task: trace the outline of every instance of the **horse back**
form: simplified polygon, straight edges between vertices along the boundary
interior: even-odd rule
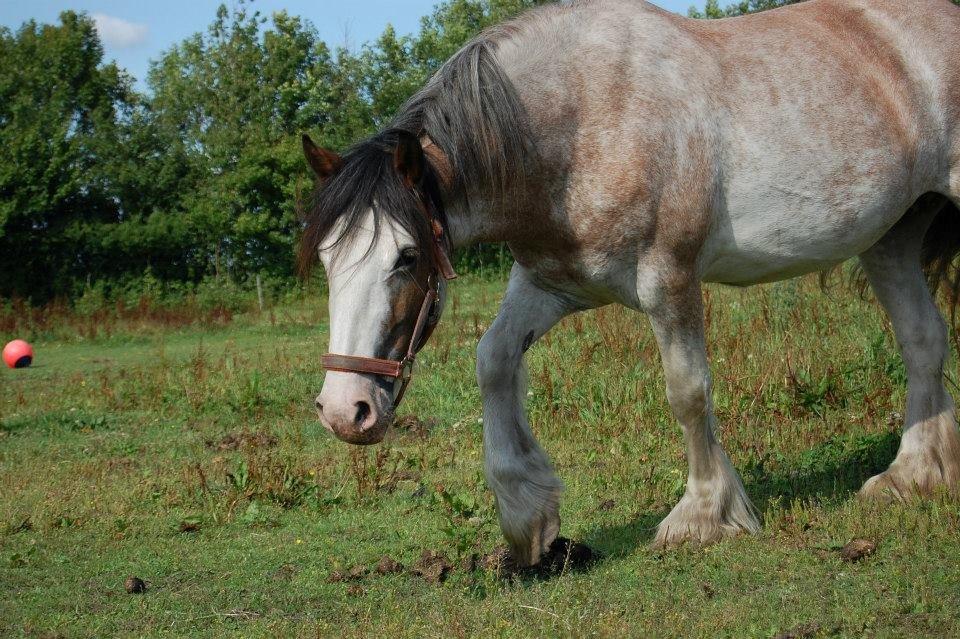
[[[948,189],[951,167],[957,167],[958,82],[956,62],[959,58],[960,9],[943,0],[922,0],[905,4],[891,0],[815,0],[739,21],[694,25],[699,37],[715,41],[714,52],[723,69],[723,88],[714,98],[725,105],[723,181],[724,207],[715,212],[715,233],[705,248],[707,278],[739,283],[782,278],[827,267],[866,250],[893,225],[922,193]]]
[[[918,195],[943,183],[945,166],[958,164],[957,128],[960,87],[958,77],[960,10],[947,0],[814,0],[750,16],[712,21],[690,20],[632,0],[597,0],[541,9],[512,27],[501,56],[524,101],[546,159],[544,179],[552,182],[552,223],[569,246],[604,255],[595,262],[611,263],[611,253],[668,255],[675,261],[717,262],[713,279],[743,283],[793,275],[846,259],[869,246],[891,226]]]

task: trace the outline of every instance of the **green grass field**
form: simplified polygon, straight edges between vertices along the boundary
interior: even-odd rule
[[[104,334],[58,330],[35,335],[36,367],[0,373],[0,636],[61,637],[161,636],[444,637],[472,636],[729,637],[960,637],[960,504],[945,497],[899,505],[864,503],[853,495],[863,480],[889,463],[896,449],[905,393],[904,374],[888,325],[877,306],[840,287],[822,294],[814,278],[745,290],[711,288],[708,292],[711,354],[721,438],[762,514],[763,532],[710,547],[660,552],[649,549],[654,526],[682,494],[686,470],[679,428],[668,412],[655,342],[644,317],[613,307],[569,318],[529,352],[531,422],[566,483],[562,534],[584,542],[604,555],[592,568],[551,577],[503,576],[470,560],[501,545],[493,504],[482,479],[480,401],[473,374],[475,342],[493,319],[504,283],[466,278],[454,284],[452,300],[402,408],[403,423],[381,447],[359,450],[335,441],[318,425],[311,403],[323,380],[319,361],[325,345],[324,299],[236,317],[225,326],[162,327],[131,321]],[[440,552],[456,567],[442,584],[405,572],[335,579],[357,566],[372,567],[386,554],[409,568],[425,550]],[[838,549],[857,536],[876,542],[876,553],[857,563],[843,562]],[[123,581],[133,574],[147,582],[146,593],[126,594]]]

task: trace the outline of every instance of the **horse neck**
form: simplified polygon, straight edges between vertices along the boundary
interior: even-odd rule
[[[446,195],[445,201],[452,202],[446,209],[447,222],[451,239],[455,247],[465,247],[484,242],[509,242],[514,235],[515,220],[505,213],[502,206],[496,202],[492,196],[471,196],[469,201],[462,195]]]
[[[444,206],[449,235],[455,247],[466,247],[482,242],[508,242],[515,236],[515,230],[518,220],[518,207],[505,202],[489,189],[482,188],[477,192],[467,193],[452,186],[451,172],[450,164],[439,149],[426,136],[422,141],[425,152],[436,174]]]
[[[545,31],[556,27],[553,12],[544,10],[525,14],[517,20],[486,32],[447,61],[437,74],[409,104],[409,111],[398,118],[402,126],[406,116],[422,130],[435,132],[436,145],[427,136],[421,141],[440,182],[452,241],[459,246],[482,242],[512,242],[525,227],[529,231],[529,213],[547,200],[543,196],[549,175],[544,169],[535,141],[538,135],[528,118],[523,93],[530,93],[529,87],[518,87],[515,72],[523,71],[529,44]],[[535,21],[542,26],[536,29],[524,26]],[[443,152],[463,155],[446,157]],[[536,103],[537,95],[528,95]]]

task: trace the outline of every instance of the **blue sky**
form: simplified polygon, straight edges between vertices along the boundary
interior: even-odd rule
[[[147,2],[140,0],[0,0],[0,24],[14,30],[27,20],[34,19],[40,22],[56,22],[59,12],[69,9],[88,12],[97,21],[108,59],[114,59],[140,81],[144,80],[150,59],[156,59],[162,51],[192,34],[205,29],[213,19],[221,0],[164,0]],[[347,44],[353,50],[378,36],[389,22],[401,33],[413,33],[418,29],[420,17],[429,13],[438,0],[257,0],[251,6],[267,15],[282,9],[310,20],[316,26],[324,40],[333,45]],[[683,13],[693,4],[702,4],[702,0],[653,0],[660,6]],[[229,7],[235,0],[224,0]]]

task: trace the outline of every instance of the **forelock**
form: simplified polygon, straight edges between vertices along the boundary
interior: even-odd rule
[[[393,165],[393,154],[397,141],[397,132],[388,130],[361,143],[345,153],[343,166],[339,172],[315,190],[303,216],[304,228],[299,257],[301,272],[307,274],[316,263],[319,250],[331,249],[355,238],[371,210],[373,214],[373,232],[367,254],[373,248],[380,236],[384,221],[388,220],[408,234],[420,248],[425,248],[431,240],[430,224],[422,212],[417,195],[403,184]],[[428,171],[427,181],[436,183],[432,171]]]

